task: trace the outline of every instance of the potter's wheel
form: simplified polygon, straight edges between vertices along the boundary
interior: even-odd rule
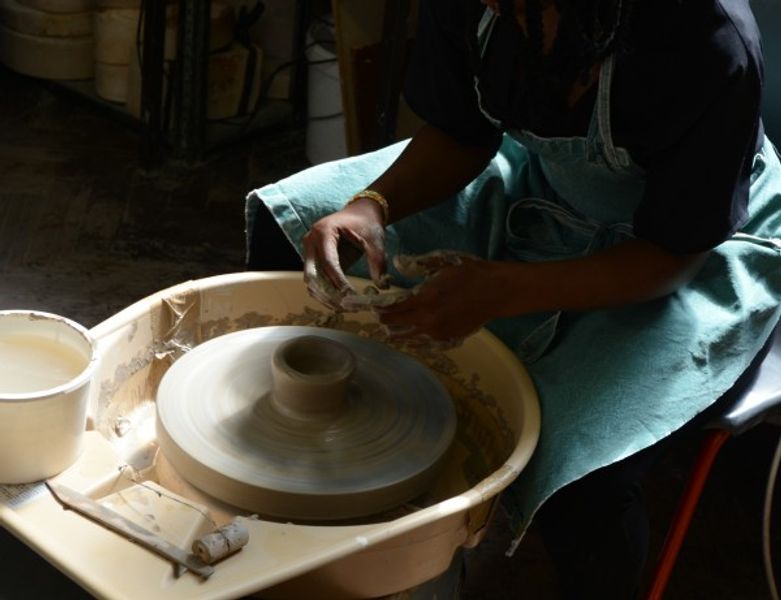
[[[341,331],[308,327],[279,326],[246,330],[222,336],[200,345],[170,366],[157,390],[158,442],[167,459],[186,480],[222,501],[265,515],[293,519],[341,519],[374,514],[414,498],[426,490],[438,472],[455,435],[456,416],[448,393],[431,372],[417,361],[382,344]]]

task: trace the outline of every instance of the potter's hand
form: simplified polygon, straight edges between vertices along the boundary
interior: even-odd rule
[[[344,295],[354,291],[343,271],[365,253],[371,277],[377,287],[387,288],[387,280],[384,250],[384,214],[376,202],[364,198],[350,203],[340,210],[316,222],[303,238],[304,256],[304,278],[310,295],[331,308],[338,309]]]
[[[425,280],[407,298],[388,306],[375,308],[382,322],[388,329],[392,339],[412,345],[432,345],[440,347],[452,347],[461,343],[463,339],[480,329],[486,322],[495,316],[495,299],[501,292],[492,285],[491,263],[463,253],[439,251],[417,257],[397,257],[395,264],[405,275],[424,276]]]

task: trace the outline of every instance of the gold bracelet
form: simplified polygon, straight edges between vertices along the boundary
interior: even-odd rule
[[[358,200],[365,198],[369,199],[377,203],[381,207],[383,215],[383,225],[387,225],[389,220],[389,206],[387,201],[379,192],[367,189],[356,194],[349,199],[345,205],[348,206]]]

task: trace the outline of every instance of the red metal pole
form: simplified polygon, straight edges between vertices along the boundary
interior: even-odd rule
[[[696,463],[689,477],[688,485],[681,498],[666,538],[651,584],[646,600],[661,600],[665,591],[671,572],[693,516],[697,504],[714,461],[721,447],[730,436],[729,432],[722,430],[713,430],[708,435],[701,446]]]

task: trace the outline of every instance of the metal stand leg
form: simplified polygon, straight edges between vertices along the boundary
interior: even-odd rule
[[[694,469],[690,475],[687,487],[681,499],[666,538],[652,581],[650,589],[646,597],[647,600],[660,600],[663,596],[675,562],[690,524],[699,499],[715,459],[724,442],[730,437],[729,432],[722,430],[714,430],[708,434],[701,447]]]
[[[293,111],[293,119],[296,124],[305,124],[307,116],[307,87],[308,65],[306,59],[306,34],[312,19],[312,0],[296,0],[295,29],[293,44],[293,58],[294,62],[292,83],[290,93]]]
[[[211,0],[179,0],[179,14],[174,104],[173,109],[174,130],[173,135],[173,145],[174,155],[189,162],[193,162],[201,158],[204,152],[206,140],[207,92]]]
[[[143,23],[144,39],[138,41],[138,47],[133,50],[139,52],[142,75],[141,107],[142,137],[140,163],[143,169],[151,169],[159,166],[163,161],[162,151],[165,136],[162,119],[163,75],[165,24],[165,2],[148,2],[144,4]]]

